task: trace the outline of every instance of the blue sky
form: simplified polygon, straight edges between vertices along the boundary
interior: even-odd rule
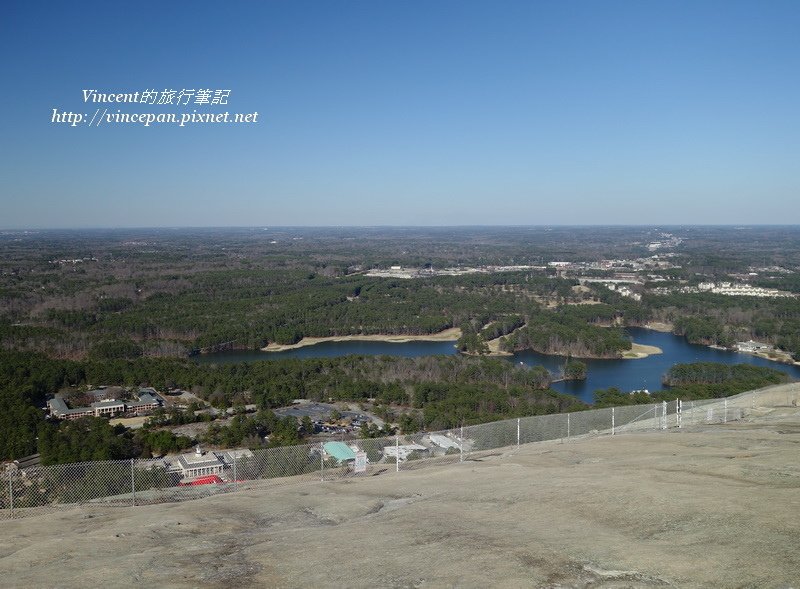
[[[782,2],[370,1],[52,3],[12,0],[3,4],[0,28],[4,89],[0,96],[0,228],[161,226],[354,225],[800,223],[800,2]],[[204,87],[232,89],[228,106],[205,111],[259,112],[259,123],[246,126],[107,125],[97,128],[52,124],[52,110],[94,113],[96,106],[83,104],[82,89],[123,92]],[[164,106],[102,105],[125,112],[169,112]]]

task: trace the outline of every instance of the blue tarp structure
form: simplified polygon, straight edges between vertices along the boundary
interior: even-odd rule
[[[323,444],[324,451],[330,456],[334,458],[339,462],[342,462],[350,460],[355,460],[356,456],[353,450],[343,442],[337,442],[327,442]]]

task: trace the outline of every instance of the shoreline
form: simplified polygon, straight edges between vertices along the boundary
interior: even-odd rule
[[[509,336],[518,331],[527,327],[527,322],[513,330],[508,334],[495,338],[486,342],[489,348],[490,352],[489,356],[500,357],[513,356],[515,353],[500,349],[500,340]]]
[[[792,359],[791,354],[782,351],[774,352],[772,356],[767,352],[746,352],[722,346],[718,346],[711,344],[694,344],[697,345],[702,345],[708,348],[749,355],[780,364],[795,366],[800,366],[800,361],[796,361]],[[655,322],[638,327],[664,333],[672,333],[671,324]],[[662,353],[660,351],[654,353]]]
[[[387,334],[358,335],[313,337],[305,337],[295,344],[281,344],[271,343],[259,350],[266,352],[276,352],[292,350],[327,342],[366,341],[393,343],[406,343],[414,341],[431,341],[438,342],[451,341],[455,342],[463,335],[459,328],[453,327],[434,334],[419,335],[397,334],[393,335]]]
[[[271,343],[259,350],[266,352],[276,352],[292,350],[307,347],[326,342],[369,341],[392,343],[406,343],[416,341],[451,341],[455,344],[462,334],[460,328],[451,328],[437,333],[422,335],[396,334],[349,335],[345,336],[305,337],[295,344],[279,344]],[[631,350],[624,352],[619,358],[575,357],[577,359],[606,360],[621,359],[625,360],[640,359],[663,353],[662,349],[656,346],[649,345],[632,342]],[[770,357],[767,353],[751,352],[738,352],[758,357],[779,364],[794,366],[800,366],[800,361],[793,361],[788,357]],[[489,346],[490,352],[481,356],[488,357],[504,357],[513,356],[514,352],[503,351],[499,349],[499,343],[500,337],[486,342]],[[638,327],[664,333],[671,333],[671,325],[657,322]],[[565,354],[549,354],[538,352],[548,356],[562,356]],[[476,356],[480,355],[463,352],[458,352],[464,355]],[[735,353],[736,350],[725,349]]]
[[[663,333],[673,333],[674,326],[670,323],[662,322],[650,322],[646,324],[641,326],[630,326],[633,327],[638,327],[651,330],[656,331]]]
[[[781,364],[793,366],[800,366],[800,361],[796,361],[792,359],[790,354],[786,353],[781,353],[776,356],[770,356],[768,352],[745,352],[737,350],[731,350],[724,348],[733,352],[746,354]]]
[[[473,352],[459,351],[459,353],[465,356],[478,357],[505,357],[515,355],[511,352],[501,351],[502,350],[495,351],[491,351],[485,354],[481,354]]]
[[[764,351],[750,351],[740,350],[734,347],[729,347],[712,344],[693,344],[696,345],[701,345],[716,350],[724,351],[737,354],[741,354],[759,358],[781,364],[800,366],[800,362],[793,360],[790,354],[786,352],[773,350],[772,352]]]
[[[641,344],[633,342],[630,350],[623,352],[622,356],[616,357],[580,356],[571,355],[572,358],[578,360],[617,360],[638,359],[645,358],[652,355],[662,354],[663,350],[656,346]],[[567,354],[561,353],[550,353],[542,352],[532,349],[528,350],[547,356],[552,356],[567,357]],[[499,351],[498,353],[483,354],[485,356],[500,356],[513,355],[513,353]],[[516,350],[520,352],[527,350]]]
[[[622,359],[641,359],[653,355],[662,354],[663,350],[656,346],[640,344],[632,342],[631,350],[623,353]]]
[[[621,357],[615,358],[588,356],[571,356],[575,359],[582,360],[614,360],[641,359],[652,355],[663,354],[663,350],[656,346],[649,345],[632,342],[632,346],[630,350],[623,352]],[[489,346],[490,352],[486,354],[480,354],[472,352],[460,352],[461,354],[469,356],[496,357],[502,357],[513,356],[515,352],[508,352],[499,349],[499,340],[502,338],[497,338],[486,342]],[[549,353],[541,352],[531,349],[529,350],[546,356],[555,356],[566,357],[568,354],[558,353]],[[526,350],[517,350],[520,352]]]
[[[490,351],[489,354],[486,354],[483,356],[496,357],[512,356],[514,353],[506,351],[500,349],[500,340],[504,337],[508,336],[500,336],[500,337],[485,341]],[[516,329],[521,329],[524,325],[523,326]]]

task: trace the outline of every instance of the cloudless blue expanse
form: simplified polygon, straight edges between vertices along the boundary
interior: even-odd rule
[[[10,0],[0,10],[0,51],[3,57],[0,129],[0,228],[109,226],[350,225],[800,223],[800,9],[799,2],[673,1],[371,1],[297,0],[258,2],[41,2]],[[125,112],[168,112],[171,108],[129,104],[83,104],[83,88],[109,92],[194,88],[231,89],[229,104],[214,111],[259,112],[258,124],[239,126],[108,125],[95,128],[51,124],[52,109],[92,113],[98,105]]]

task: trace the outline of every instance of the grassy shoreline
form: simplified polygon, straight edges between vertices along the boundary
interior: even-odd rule
[[[663,350],[656,346],[640,344],[632,342],[631,350],[623,353],[623,359],[639,359],[647,357],[651,355],[662,354]]]
[[[413,335],[399,334],[393,335],[385,334],[363,335],[332,336],[324,337],[305,337],[295,344],[280,344],[272,343],[261,349],[261,351],[270,352],[277,352],[291,350],[315,345],[320,343],[329,342],[362,341],[369,341],[395,343],[405,343],[413,341],[456,341],[461,337],[462,333],[459,328],[451,328],[440,332],[432,334],[420,335]]]
[[[281,344],[271,343],[260,350],[267,352],[280,352],[307,347],[326,342],[367,341],[394,343],[405,343],[413,341],[455,341],[463,335],[459,328],[451,328],[434,334],[416,335],[398,334],[394,335],[384,334],[336,336],[320,337],[305,337],[295,344]],[[633,343],[631,350],[624,353],[621,359],[638,359],[647,357],[651,355],[664,353],[661,349],[655,346]],[[500,338],[487,341],[491,353],[484,355],[491,357],[500,357],[513,355],[513,353],[500,350],[499,345]],[[479,355],[477,354],[465,354],[469,355]]]

